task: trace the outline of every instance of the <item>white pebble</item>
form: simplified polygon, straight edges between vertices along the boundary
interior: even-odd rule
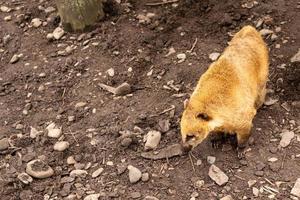
[[[161,133],[157,131],[149,131],[146,137],[147,137],[145,145],[145,148],[146,150],[155,149],[158,145],[161,139]]]
[[[215,61],[219,58],[220,54],[221,53],[213,52],[215,53],[211,53],[209,56],[209,58],[211,61]]]
[[[130,164],[127,168],[129,171],[129,179],[130,183],[135,183],[139,181],[141,179],[142,175],[141,171],[137,168],[131,165]]]
[[[67,149],[70,145],[69,142],[65,141],[59,141],[55,143],[53,149],[57,151],[63,151]]]
[[[95,178],[102,174],[102,172],[105,170],[102,168],[100,168],[96,170],[92,173],[92,178]]]
[[[214,181],[220,186],[221,186],[227,183],[229,179],[227,175],[216,166],[215,165],[211,165],[211,167],[209,169],[209,174],[208,174],[210,178]]]

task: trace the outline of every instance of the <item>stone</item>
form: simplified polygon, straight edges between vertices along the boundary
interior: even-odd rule
[[[30,184],[33,180],[33,178],[26,173],[24,172],[19,174],[18,174],[17,178],[23,183],[26,184]]]
[[[149,179],[149,173],[143,173],[141,179],[143,182],[147,182]]]
[[[69,156],[67,159],[67,163],[68,165],[72,165],[76,163],[76,161],[73,156]]]
[[[121,146],[125,147],[129,147],[132,143],[133,142],[132,138],[128,137],[127,137],[123,139],[122,138],[121,145]]]
[[[253,187],[252,190],[254,196],[257,197],[259,196],[259,189],[255,187]]]
[[[4,5],[0,6],[0,10],[1,12],[5,12],[6,13],[11,12],[12,9],[6,6],[2,6]]]
[[[266,99],[264,103],[264,105],[269,106],[270,106],[278,102],[279,100],[278,99],[274,99],[270,97],[266,97]]]
[[[258,182],[255,180],[249,180],[248,183],[248,185],[250,188],[256,184]]]
[[[210,164],[214,164],[216,160],[216,157],[212,156],[207,156],[207,162]]]
[[[56,10],[54,7],[50,6],[48,7],[44,10],[45,12],[45,13],[49,14],[55,12]]]
[[[161,120],[158,122],[159,130],[163,133],[165,133],[169,131],[170,129],[170,125],[171,125],[169,120]]]
[[[143,199],[146,200],[159,200],[159,199],[153,196],[147,196]]]
[[[142,196],[140,192],[132,192],[131,195],[132,200],[133,199],[137,199],[141,197]]]
[[[256,165],[256,169],[260,171],[264,169],[266,166],[266,164],[260,161],[258,161]]]
[[[75,120],[75,116],[68,116],[68,120],[69,122],[73,122]]]
[[[137,182],[141,179],[142,175],[141,171],[137,168],[131,165],[130,164],[127,168],[129,171],[129,179],[130,183],[135,183]]]
[[[43,161],[39,159],[35,159],[37,160],[33,160],[27,163],[26,168],[26,173],[31,176],[35,178],[41,179],[46,178],[47,178],[51,177],[54,173],[53,169],[47,164]]]
[[[33,27],[37,28],[41,26],[42,24],[42,23],[41,19],[37,18],[33,18],[35,19],[32,19],[31,23]]]
[[[209,59],[212,61],[216,61],[219,57],[221,54],[216,52],[213,52],[215,53],[211,53],[209,56]]]
[[[115,74],[115,72],[113,68],[111,68],[107,70],[106,73],[111,77],[113,77]]]
[[[17,54],[14,54],[10,61],[9,62],[10,64],[14,64],[18,62],[20,58]]]
[[[75,108],[80,108],[85,106],[88,104],[85,102],[79,102],[75,104]]]
[[[65,33],[63,29],[59,27],[57,27],[53,32],[53,37],[57,40],[61,39]]]
[[[131,85],[125,82],[123,83],[117,87],[113,87],[100,83],[99,86],[103,89],[117,96],[123,96],[129,94],[131,91]]]
[[[270,162],[274,162],[278,161],[278,158],[274,157],[272,157],[267,160]]]
[[[46,128],[48,132],[48,137],[53,138],[59,138],[62,134],[62,128],[57,127],[55,123],[50,123],[52,124],[49,124]]]
[[[264,173],[263,171],[255,171],[255,173],[254,174],[259,177],[261,177],[265,174]]]
[[[70,173],[70,177],[86,177],[87,173],[88,174],[86,170],[75,169],[77,170],[72,170]]]
[[[288,146],[289,146],[289,145],[291,141],[294,137],[295,135],[293,131],[288,131],[286,130],[282,132],[281,135],[281,139],[279,145],[284,148]]]
[[[10,15],[3,18],[5,19],[3,20],[7,21],[11,21],[12,20],[12,16]]]
[[[215,165],[211,165],[209,169],[209,173],[208,174],[210,178],[214,181],[220,186],[221,186],[227,183],[229,179],[227,175],[216,166]]]
[[[267,29],[263,29],[259,31],[262,36],[266,36],[274,33],[272,32],[274,31]]]
[[[35,127],[30,127],[30,138],[34,139],[35,138],[39,135],[40,135],[41,132],[34,128]]]
[[[61,152],[66,150],[70,145],[69,142],[65,141],[59,141],[55,143],[53,147],[53,149],[57,151],[61,151]]]
[[[96,170],[92,173],[92,178],[95,178],[99,176],[103,173],[104,169],[105,168],[100,168]]]
[[[92,194],[88,195],[83,199],[86,200],[98,200],[100,198],[101,194],[97,193],[99,194]]]
[[[183,63],[186,59],[186,54],[182,53],[178,54],[177,55],[178,63]]]
[[[300,62],[300,48],[299,48],[297,53],[292,57],[290,61],[293,63]]]
[[[0,151],[1,151],[5,150],[9,148],[9,140],[6,138],[4,138],[0,140]]]
[[[300,198],[300,178],[298,178],[295,183],[291,191],[291,194],[295,196]]]
[[[231,195],[228,195],[224,197],[219,200],[234,200]]]
[[[157,131],[149,131],[146,136],[145,150],[149,150],[156,149],[161,139],[161,133]]]

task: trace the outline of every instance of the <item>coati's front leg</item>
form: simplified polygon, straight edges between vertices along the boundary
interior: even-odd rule
[[[261,88],[257,97],[257,98],[255,102],[255,108],[258,109],[263,105],[265,101],[265,97],[267,92],[266,88],[266,84],[264,84]]]
[[[247,144],[247,142],[249,139],[251,133],[250,133],[252,125],[252,124],[244,128],[237,131],[236,130],[237,146],[238,158],[240,158],[240,159],[245,157],[245,153],[244,151]]]

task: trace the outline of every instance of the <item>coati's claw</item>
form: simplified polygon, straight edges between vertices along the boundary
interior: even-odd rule
[[[237,155],[239,160],[240,158],[240,160],[244,158],[245,158],[245,150],[246,149],[237,147]]]

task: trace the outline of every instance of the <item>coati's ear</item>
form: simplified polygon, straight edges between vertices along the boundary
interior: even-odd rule
[[[189,99],[185,99],[183,103],[184,103],[184,109],[186,109],[189,102]]]

